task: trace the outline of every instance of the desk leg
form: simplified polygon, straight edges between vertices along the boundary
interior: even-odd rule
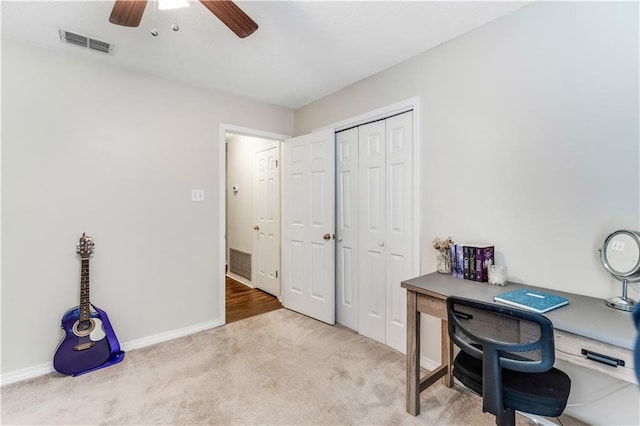
[[[441,323],[441,364],[447,366],[446,374],[443,377],[443,384],[449,388],[453,387],[452,365],[453,359],[453,347],[452,342],[448,333],[448,321],[442,320]]]
[[[409,414],[416,416],[420,413],[420,316],[417,310],[417,293],[412,291],[407,291],[407,324],[406,381],[406,409]]]

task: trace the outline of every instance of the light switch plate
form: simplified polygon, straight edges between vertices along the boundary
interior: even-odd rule
[[[204,201],[204,190],[200,189],[192,189],[191,194],[191,201],[194,202],[200,202]]]

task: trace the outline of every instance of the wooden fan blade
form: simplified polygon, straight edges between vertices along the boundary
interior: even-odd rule
[[[240,38],[244,38],[250,35],[258,29],[258,25],[244,12],[234,3],[229,0],[199,0],[203,5],[216,16],[230,29]]]
[[[109,19],[111,23],[118,25],[130,27],[138,27],[147,3],[147,0],[116,0]]]

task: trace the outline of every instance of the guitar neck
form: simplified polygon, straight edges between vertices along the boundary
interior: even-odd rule
[[[89,258],[82,258],[81,263],[81,271],[80,294],[79,317],[79,321],[84,321],[89,320],[90,316],[90,298],[89,275]]]

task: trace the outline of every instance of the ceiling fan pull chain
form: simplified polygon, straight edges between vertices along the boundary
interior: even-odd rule
[[[172,30],[177,32],[178,30],[179,32],[179,26],[177,22],[177,18],[178,12],[176,8],[174,16],[174,22],[172,25]]]
[[[153,0],[152,4],[153,12],[153,25],[150,33],[151,33],[152,36],[157,37],[159,34],[156,23],[157,21],[157,15],[158,5],[156,0]]]

